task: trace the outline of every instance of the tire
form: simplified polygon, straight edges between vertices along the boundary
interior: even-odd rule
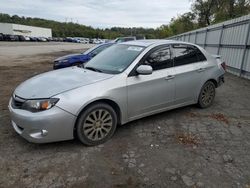
[[[207,81],[203,86],[201,89],[199,96],[198,103],[199,107],[202,108],[206,108],[210,107],[213,103],[215,96],[216,91],[215,90],[215,84],[211,81]]]
[[[80,115],[77,122],[76,127],[77,135],[80,141],[84,144],[90,146],[98,145],[103,143],[110,139],[113,135],[116,129],[117,125],[117,115],[113,108],[109,105],[105,103],[95,103],[85,109]]]

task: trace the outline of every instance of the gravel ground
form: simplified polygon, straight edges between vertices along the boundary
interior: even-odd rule
[[[115,187],[119,188],[128,187],[234,187],[250,188],[250,81],[238,78],[229,74],[226,75],[226,83],[221,87],[217,89],[217,95],[213,106],[207,109],[200,109],[195,106],[190,106],[170,111],[138,120],[119,127],[112,139],[105,144],[94,147],[86,147],[76,140],[47,144],[35,144],[29,143],[16,134],[11,126],[7,105],[12,92],[17,85],[24,80],[36,74],[50,70],[52,66],[51,61],[56,57],[69,53],[69,47],[67,51],[63,50],[44,55],[32,55],[20,58],[11,57],[14,65],[10,65],[10,61],[4,63],[0,56],[0,83],[1,87],[0,96],[0,187],[97,187],[108,188]],[[72,52],[78,51],[74,48]],[[19,62],[26,62],[25,64]]]
[[[43,60],[49,60],[51,59],[47,59],[45,54],[51,53],[64,52],[65,52],[66,55],[68,51],[76,50],[80,52],[84,51],[84,50],[93,46],[93,44],[68,43],[64,42],[0,42],[0,66],[14,66],[20,64],[28,64],[31,62],[37,62],[37,59],[32,56],[37,55],[42,56],[46,59]],[[32,58],[33,59],[28,59],[28,57],[32,57]],[[8,64],[6,63],[9,62]]]

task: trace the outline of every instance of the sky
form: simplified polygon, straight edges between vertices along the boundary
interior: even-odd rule
[[[0,0],[0,13],[6,13],[12,15],[16,14],[16,15],[28,17],[36,17],[63,22],[67,21],[67,22],[71,21],[96,28],[108,28],[116,26],[119,27],[135,27],[156,28],[164,24],[168,24],[172,18],[177,16],[190,10],[191,4],[191,0],[32,0]]]

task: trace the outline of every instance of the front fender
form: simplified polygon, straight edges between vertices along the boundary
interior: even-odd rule
[[[112,101],[118,105],[120,109],[122,118],[121,121],[123,123],[127,121],[127,91],[125,79],[119,79],[119,77],[114,77],[110,79],[109,79],[96,83],[95,83],[78,88],[60,94],[56,96],[53,96],[60,99],[56,105],[61,108],[77,117],[83,109],[90,104],[96,101],[101,100],[108,100]]]

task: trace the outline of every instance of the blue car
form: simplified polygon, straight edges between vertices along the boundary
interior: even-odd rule
[[[105,49],[116,43],[105,43],[103,44],[97,45],[93,47],[82,53],[78,54],[72,54],[60,57],[55,60],[54,59],[54,64],[53,68],[56,69],[64,68],[72,66],[82,66],[88,61],[95,56]]]

